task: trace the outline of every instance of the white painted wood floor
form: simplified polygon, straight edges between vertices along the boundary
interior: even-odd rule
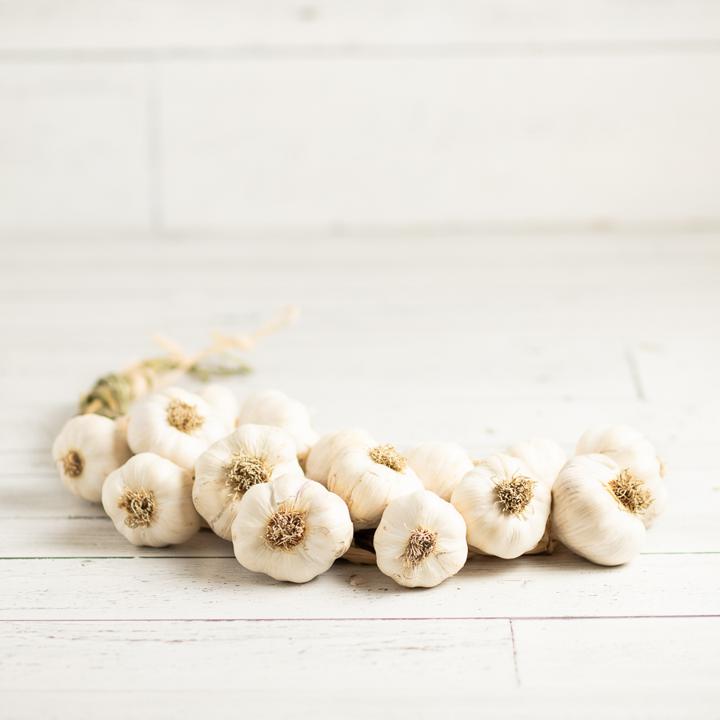
[[[454,235],[325,237],[112,238],[112,245],[89,238],[4,236],[0,272],[0,518],[0,716],[4,718],[244,717],[423,718],[469,711],[489,717],[720,718],[720,486],[717,457],[720,342],[720,243],[717,235],[666,236],[567,235],[475,237]],[[154,351],[150,338],[157,330],[197,348],[212,329],[247,330],[285,303],[297,303],[304,313],[296,326],[269,340],[250,358],[257,370],[236,388],[277,386],[311,405],[319,431],[357,424],[401,445],[432,438],[455,438],[479,455],[531,434],[552,434],[569,450],[589,423],[616,421],[637,425],[657,443],[669,467],[670,509],[650,534],[645,554],[625,568],[599,568],[563,552],[511,561],[472,560],[458,577],[431,591],[404,591],[374,569],[340,563],[311,584],[292,587],[249,573],[234,562],[230,546],[205,531],[185,546],[165,550],[135,549],[117,535],[101,509],[65,494],[50,462],[49,444],[79,395],[97,376]]]

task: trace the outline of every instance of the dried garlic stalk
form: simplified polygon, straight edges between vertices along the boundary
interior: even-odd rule
[[[196,354],[188,355],[173,341],[161,337],[155,338],[168,352],[164,355],[142,360],[121,371],[108,374],[98,379],[90,390],[80,401],[79,408],[81,414],[93,413],[114,419],[126,414],[131,402],[149,392],[171,383],[185,373],[204,381],[214,377],[250,373],[250,367],[235,357],[226,363],[217,361],[233,352],[244,352],[253,348],[259,340],[274,333],[294,320],[298,315],[297,307],[288,307],[278,316],[248,335],[231,336],[215,333],[211,345]]]

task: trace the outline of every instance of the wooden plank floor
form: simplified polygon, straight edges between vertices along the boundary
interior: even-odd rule
[[[6,235],[1,241],[0,302],[0,686],[3,718],[126,716],[139,713],[160,719],[196,713],[208,717],[433,717],[465,711],[490,713],[489,717],[720,718],[720,485],[717,456],[720,342],[720,238],[715,235],[407,235],[320,236],[114,237],[111,246],[88,237]],[[250,358],[257,372],[235,385],[238,391],[274,385],[310,405],[320,431],[357,424],[401,445],[434,438],[454,438],[479,455],[533,434],[550,433],[568,450],[591,422],[626,422],[640,427],[656,442],[669,467],[670,508],[650,534],[643,556],[624,568],[598,568],[565,552],[511,561],[475,559],[456,577],[432,591],[402,590],[373,568],[340,563],[311,584],[291,587],[247,572],[233,560],[230,545],[204,531],[185,546],[164,550],[133,548],[117,535],[101,509],[65,494],[49,461],[49,445],[77,397],[94,378],[154,350],[149,337],[158,330],[191,347],[200,347],[212,329],[247,330],[286,302],[302,307],[299,323],[263,344]]]

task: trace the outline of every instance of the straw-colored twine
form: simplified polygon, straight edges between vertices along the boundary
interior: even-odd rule
[[[274,318],[249,334],[232,336],[216,332],[209,346],[195,354],[186,354],[178,343],[167,337],[158,335],[153,339],[167,351],[165,355],[142,360],[117,373],[110,373],[98,379],[90,390],[80,401],[79,408],[81,414],[96,413],[113,419],[126,414],[131,402],[149,392],[169,384],[185,373],[204,381],[216,376],[244,374],[250,372],[250,367],[244,363],[236,361],[232,364],[210,364],[208,360],[232,352],[246,352],[254,348],[260,340],[278,331],[295,320],[299,313],[297,307],[291,306],[286,308]]]

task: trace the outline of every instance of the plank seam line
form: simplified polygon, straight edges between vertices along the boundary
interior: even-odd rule
[[[227,555],[10,555],[6,557],[0,556],[0,563],[4,560],[12,561],[21,560],[145,560],[235,560],[235,556],[229,552]],[[672,551],[665,552],[649,552],[641,553],[640,557],[667,557],[678,556],[687,557],[695,555],[720,555],[720,550],[700,550]],[[551,555],[544,555],[538,554],[524,558],[529,562],[539,562],[554,557]],[[601,566],[594,566],[587,564],[588,569],[594,568],[598,573],[612,571],[612,568],[605,568]],[[580,562],[581,558],[575,558],[571,556],[565,556],[563,560],[571,558]],[[8,521],[14,518],[0,518]],[[564,564],[559,561],[558,566]],[[488,558],[492,563],[492,558]]]
[[[250,59],[291,59],[304,60],[327,59],[364,59],[368,60],[399,59],[458,59],[470,57],[528,57],[539,56],[562,57],[598,57],[663,55],[677,53],[702,54],[714,54],[720,51],[720,39],[707,38],[694,40],[619,40],[535,41],[456,43],[401,43],[301,45],[284,44],[199,46],[75,47],[33,47],[0,49],[0,63],[61,61],[66,62],[143,62],[184,60],[207,61],[226,61]]]
[[[339,238],[368,242],[387,242],[389,238],[397,240],[436,239],[464,244],[475,242],[477,234],[509,236],[525,245],[536,240],[527,238],[531,235],[554,236],[562,238],[579,233],[592,238],[621,236],[625,239],[646,241],[650,238],[672,238],[693,236],[704,240],[720,231],[720,218],[686,216],[673,220],[632,222],[604,219],[590,215],[584,220],[573,222],[569,221],[540,219],[505,222],[462,222],[443,220],[416,223],[370,222],[345,223],[341,225],[321,222],[313,223],[296,223],[286,226],[274,226],[268,223],[233,225],[192,225],[182,228],[166,228],[159,234],[144,230],[119,230],[123,243],[130,243],[135,249],[151,240],[181,244],[202,234],[204,241],[220,247],[237,243],[238,238],[264,239],[281,242],[295,242],[313,232],[315,241],[333,242]],[[73,234],[66,230],[30,230],[12,227],[9,231],[20,237],[25,245],[34,246],[56,245],[58,237],[76,247],[90,244],[97,245],[97,235],[81,230]],[[46,454],[47,448],[31,448],[1,449],[0,454],[17,454],[31,452]],[[109,226],[102,229],[118,232],[118,227]],[[43,257],[35,257],[32,262],[41,261]]]
[[[508,621],[510,630],[512,650],[512,655],[515,679],[517,687],[522,687],[522,683],[520,677],[518,662],[518,657],[517,646],[512,617]]]
[[[625,358],[636,394],[637,398],[640,402],[646,402],[647,398],[637,358],[632,348],[628,347],[625,352]]]
[[[164,229],[164,183],[161,106],[162,106],[161,87],[158,77],[159,67],[153,63],[148,63],[146,67],[146,131],[147,153],[146,157],[148,181],[149,224],[152,231],[160,236]]]
[[[217,618],[151,618],[9,618],[0,618],[0,623],[139,623],[175,622],[196,623],[227,623],[231,622],[242,623],[259,622],[263,623],[286,622],[382,622],[413,621],[417,622],[454,621],[509,621],[514,622],[531,621],[624,620],[645,620],[720,619],[720,614],[663,614],[655,615],[643,614],[645,615],[556,616],[435,616],[409,617],[405,616],[391,617],[367,617],[357,616],[335,617],[282,617],[236,618],[229,617]]]

